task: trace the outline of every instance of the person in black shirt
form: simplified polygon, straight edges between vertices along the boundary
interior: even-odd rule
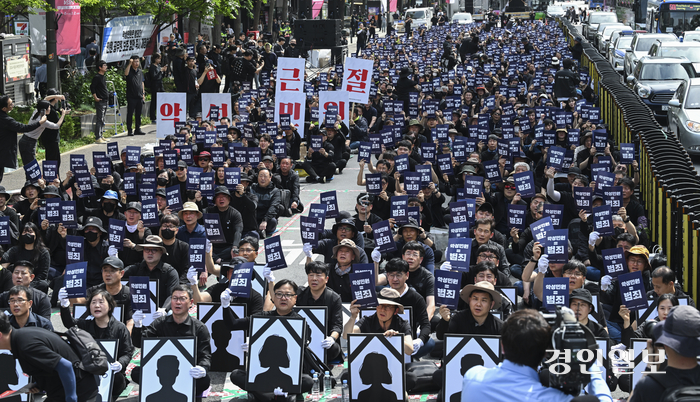
[[[243,54],[243,64],[241,78],[241,82],[252,82],[257,74],[261,71],[264,65],[264,62],[259,65],[258,67],[257,62],[253,58],[253,52],[249,50],[245,50]]]
[[[185,81],[184,89],[187,94],[187,110],[188,116],[193,120],[198,112],[201,112],[201,105],[198,105],[198,96],[199,85],[197,77],[197,73],[194,57],[187,57],[186,62],[186,66],[183,72],[183,77]]]
[[[468,285],[463,288],[460,293],[460,298],[469,304],[469,308],[452,314],[449,308],[444,305],[440,306],[439,313],[442,318],[436,329],[436,334],[438,339],[443,340],[445,333],[460,334],[499,335],[503,322],[492,314],[491,315],[490,310],[499,308],[501,304],[501,294],[494,288],[492,284],[486,281],[482,281],[472,285]]]
[[[187,284],[187,270],[189,267],[189,244],[176,238],[179,228],[180,221],[176,214],[166,214],[161,218],[160,237],[163,239],[163,243],[166,250],[166,254],[162,256],[162,260],[166,263],[170,264],[177,272],[179,277],[180,284]]]
[[[260,316],[286,317],[293,318],[302,318],[299,314],[293,311],[297,298],[298,287],[295,282],[285,279],[275,283],[273,290],[274,297],[273,302],[276,310],[266,311],[255,315]],[[223,312],[224,314],[224,319],[229,331],[240,330],[247,330],[250,326],[250,317],[236,319],[233,314],[230,308],[225,308]],[[247,374],[245,370],[236,369],[232,371],[230,378],[231,382],[245,390],[246,384]],[[313,379],[307,374],[302,372],[301,379],[301,393],[310,392],[313,385]],[[254,396],[256,401],[268,401],[273,400],[274,396],[272,393],[265,393],[251,392],[250,394]],[[222,307],[229,304],[231,300],[230,292],[224,292],[221,296]],[[304,338],[302,342],[305,347],[309,344],[310,329],[307,323]],[[243,348],[247,353],[248,344],[243,344]],[[288,392],[281,388],[282,393]]]
[[[101,268],[103,283],[88,288],[86,292],[88,299],[93,293],[104,290],[108,292],[117,304],[122,305],[124,313],[123,322],[126,326],[130,334],[133,328],[130,287],[122,285],[121,281],[124,274],[124,264],[117,256],[109,256],[103,260]],[[68,307],[72,304],[86,304],[87,298],[77,298],[75,299],[68,299]],[[66,303],[61,300],[61,293],[66,290],[63,287],[59,292],[59,302],[61,302],[61,308]]]
[[[107,63],[103,60],[97,61],[97,72],[93,77],[90,87],[91,94],[95,102],[96,117],[95,132],[96,143],[103,143],[107,142],[102,135],[102,131],[104,127],[104,121],[109,97],[106,84],[105,74],[108,68]]]
[[[145,317],[144,313],[140,311],[135,311],[133,316],[136,329],[132,334],[133,344],[141,345],[142,338],[175,337],[195,337],[196,347],[196,365],[190,368],[189,373],[191,377],[195,379],[195,395],[200,395],[210,386],[211,380],[208,374],[211,357],[210,334],[205,324],[189,315],[189,310],[193,303],[191,290],[186,285],[177,285],[172,291],[167,293],[171,300],[172,315],[168,315],[157,318],[148,327],[142,327],[142,322]],[[141,384],[141,367],[136,367],[132,370],[131,377],[134,382]]]
[[[127,266],[138,263],[142,260],[142,255],[135,250],[136,245],[142,243],[146,238],[152,234],[150,229],[145,227],[141,219],[141,202],[131,202],[127,204],[125,212],[126,222],[123,245],[123,249],[119,253],[119,257],[124,263]]]
[[[595,311],[591,293],[587,289],[579,288],[571,291],[569,298],[570,306],[569,306],[574,312],[579,323],[589,328],[595,337],[605,338],[609,339],[609,335],[604,326],[588,318],[590,314]]]
[[[637,383],[628,400],[631,402],[660,401],[665,391],[671,388],[683,386],[700,385],[700,367],[697,362],[697,356],[700,352],[700,345],[697,340],[700,335],[700,313],[696,308],[689,306],[677,306],[671,312],[666,319],[655,328],[654,333],[657,338],[656,345],[662,345],[667,357],[667,366],[664,373],[652,374],[642,377]]]
[[[163,84],[164,73],[168,70],[168,65],[160,67],[161,55],[156,53],[151,56],[152,63],[147,74],[149,79],[148,79],[151,96],[149,111],[149,116],[152,122],[155,122],[157,117],[156,111],[157,99],[157,94],[160,92],[165,92]]]
[[[276,186],[281,189],[285,189],[290,191],[290,206],[283,206],[290,209],[292,214],[303,212],[304,206],[300,199],[300,193],[299,176],[293,169],[293,163],[290,157],[285,157],[280,160],[279,164],[280,168],[278,172],[274,174],[273,179]]]
[[[140,62],[139,57],[134,55],[131,58],[125,69],[124,74],[126,78],[127,106],[127,127],[129,136],[135,135],[146,135],[140,130],[141,120],[141,114],[145,97],[143,73],[140,67]],[[135,134],[132,130],[132,119],[135,113]]]
[[[96,217],[101,223],[101,227],[108,227],[110,219],[122,220],[126,220],[126,217],[118,210],[119,204],[119,197],[117,192],[112,190],[107,190],[99,201],[102,208],[86,208],[86,204],[82,201],[86,198],[81,198],[76,202],[77,214],[79,216],[83,216]]]
[[[327,349],[327,362],[338,361],[343,361],[343,353],[339,341],[343,329],[342,302],[340,296],[335,292],[327,287],[328,277],[328,264],[321,262],[315,261],[305,265],[309,287],[302,288],[297,298],[297,306],[324,306],[328,307],[328,312],[326,333],[327,337],[323,340],[322,345],[324,349]]]
[[[36,385],[31,391],[37,392],[43,389],[47,395],[46,401],[54,402],[59,401],[88,402],[98,395],[98,389],[95,376],[76,367],[81,360],[67,343],[59,335],[41,328],[34,327],[19,329],[13,329],[6,314],[0,314],[0,349],[10,350],[19,363],[26,374],[31,376]]]
[[[222,303],[222,307],[227,308],[231,301],[233,301],[238,304],[245,304],[247,314],[252,315],[257,314],[263,311],[264,301],[262,295],[251,287],[250,298],[244,298],[238,297],[234,298],[230,297],[230,279],[237,265],[249,262],[243,257],[236,257],[231,260],[230,265],[223,265],[220,271],[216,272],[216,275],[221,274],[223,278],[217,283],[211,286],[204,291],[200,291],[197,282],[197,274],[196,269],[190,268],[187,273],[188,283],[193,293],[193,300],[197,303],[207,303],[211,302],[218,303]],[[229,297],[227,306],[222,301],[221,296],[226,290]]]
[[[167,252],[161,238],[157,236],[151,235],[146,238],[144,243],[136,246],[134,251],[143,251],[143,259],[140,263],[128,266],[125,271],[125,277],[136,276],[147,276],[152,279],[158,279],[159,293],[158,307],[164,306],[169,296],[179,284],[179,278],[177,273],[171,265],[164,262],[162,256]]]
[[[34,266],[28,261],[18,261],[12,270],[10,286],[20,286],[29,287],[34,277]],[[33,312],[45,318],[50,319],[51,311],[51,306],[48,298],[46,294],[37,289],[33,289],[31,293],[32,305]],[[9,303],[9,291],[5,291],[0,294],[0,308],[7,308],[12,307]],[[8,269],[2,269],[1,272],[8,272]]]
[[[112,388],[112,400],[116,400],[126,387],[128,383],[125,372],[133,354],[134,350],[131,340],[131,335],[126,326],[113,316],[117,302],[107,290],[97,290],[89,294],[87,301],[90,311],[90,318],[83,318],[75,319],[71,314],[69,307],[61,301],[62,306],[60,312],[63,325],[67,328],[75,326],[86,331],[96,339],[119,339],[118,348],[114,363],[110,363],[109,368],[114,374]]]
[[[214,200],[214,205],[210,206],[204,210],[204,213],[214,214],[218,214],[219,218],[226,241],[225,243],[217,243],[213,244],[213,258],[216,263],[221,263],[221,261],[228,261],[231,257],[231,249],[233,244],[239,244],[243,230],[243,219],[239,211],[230,206],[231,199],[231,195],[227,187],[223,186],[218,186],[215,191]]]

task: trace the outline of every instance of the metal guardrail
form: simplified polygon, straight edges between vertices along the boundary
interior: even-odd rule
[[[621,77],[604,57],[584,38],[582,42],[584,50],[581,60],[581,67],[587,67],[594,83],[602,118],[617,143],[635,143],[639,158],[640,177],[639,192],[649,220],[649,239],[663,249],[668,259],[667,265],[674,270],[686,293],[697,299],[700,295],[700,181],[689,155],[675,135],[664,130],[655,119],[650,109],[622,81]],[[573,43],[574,36],[580,36],[568,21],[560,20],[559,23],[567,36],[569,43]]]

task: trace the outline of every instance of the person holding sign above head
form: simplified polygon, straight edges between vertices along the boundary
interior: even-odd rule
[[[507,204],[528,205],[525,201],[521,199],[520,195],[517,191],[514,177],[511,175],[505,179],[502,192],[500,191],[491,192],[488,187],[484,189],[483,200],[477,197],[477,201],[482,203],[486,202],[492,205],[494,208],[493,212],[494,216],[494,229],[501,233],[508,233],[509,231],[507,208]]]
[[[270,316],[279,317],[302,318],[302,316],[295,312],[293,309],[297,301],[298,286],[291,280],[284,279],[275,283],[273,289],[273,301],[275,309],[268,311],[264,311],[255,315],[260,316]],[[249,330],[250,324],[250,317],[236,318],[230,308],[231,297],[229,288],[221,294],[222,308],[224,306],[223,317],[229,331],[242,330]],[[245,370],[238,369],[231,372],[230,379],[233,384],[245,390],[247,374]],[[313,384],[312,377],[307,373],[302,373],[301,378],[301,389],[302,393],[311,391]],[[250,393],[258,402],[274,400],[275,396],[270,393],[265,393],[252,392]],[[307,347],[310,341],[309,337],[311,333],[310,327],[306,324],[304,340],[302,339],[303,347]],[[248,344],[246,343],[241,346],[245,352],[248,352]],[[285,349],[276,348],[276,353],[284,353]],[[270,282],[274,282],[274,276],[272,276]],[[287,392],[283,387],[282,392]]]
[[[134,312],[133,316],[135,329],[132,335],[133,343],[138,345],[142,344],[142,338],[175,337],[195,337],[196,347],[196,365],[190,368],[189,374],[195,381],[195,389],[197,400],[201,402],[201,394],[209,388],[211,381],[208,373],[210,366],[211,355],[210,334],[205,324],[189,315],[189,310],[192,305],[192,292],[186,285],[177,285],[167,295],[171,301],[172,315],[163,315],[156,318],[149,326],[143,327],[143,321],[145,314],[139,310]],[[134,382],[141,384],[141,367],[136,367],[132,370],[131,377]]]
[[[328,307],[328,325],[326,329],[326,337],[322,343],[323,348],[327,350],[327,361],[343,361],[343,353],[339,341],[343,328],[342,303],[340,296],[326,285],[329,277],[328,268],[328,264],[318,261],[314,261],[306,264],[305,269],[307,275],[308,287],[302,288],[297,297],[297,306],[323,306]]]
[[[161,238],[152,234],[146,238],[144,243],[137,245],[135,251],[143,251],[143,260],[137,264],[129,265],[125,271],[124,277],[128,279],[131,276],[145,276],[159,281],[159,295],[158,306],[164,306],[167,299],[172,293],[179,283],[179,278],[177,273],[173,267],[162,260],[162,256],[167,252]],[[152,314],[154,319],[164,315],[164,310],[160,309]],[[135,342],[137,345],[141,342]]]
[[[474,366],[465,374],[462,386],[462,401],[483,400],[503,402],[517,400],[569,402],[575,397],[556,389],[547,387],[541,384],[537,372],[547,350],[551,348],[551,337],[552,329],[539,312],[531,309],[518,310],[506,320],[501,329],[501,338],[504,361],[496,367],[488,369],[482,366]],[[612,397],[599,369],[591,367],[591,380],[586,389],[589,395],[593,395],[603,402],[612,402]]]
[[[107,190],[100,199],[100,208],[87,208],[86,206],[87,198],[79,198],[76,203],[77,212],[77,216],[93,216],[99,218],[103,227],[109,227],[109,220],[113,219],[125,221],[127,217],[118,210],[120,205],[119,202],[119,196],[117,192],[112,190]]]
[[[628,348],[632,346],[631,338],[648,338],[650,339],[654,337],[653,331],[656,323],[662,322],[666,319],[673,308],[680,305],[678,298],[672,294],[668,293],[660,296],[657,301],[656,310],[657,316],[652,320],[639,323],[631,321],[631,311],[625,306],[621,304],[619,313],[623,320],[623,326],[621,338],[623,345]],[[633,327],[632,323],[636,324]]]
[[[605,275],[601,279],[600,285],[601,291],[600,297],[603,304],[612,307],[610,315],[608,319],[608,327],[611,338],[618,342],[621,342],[621,332],[623,323],[623,319],[619,313],[621,305],[626,304],[621,302],[621,297],[618,277],[613,278],[609,275]],[[628,270],[630,273],[637,272],[641,272],[642,278],[642,283],[644,292],[648,292],[653,290],[651,278],[651,267],[649,261],[649,252],[645,246],[637,245],[624,252]]]
[[[264,303],[263,296],[251,287],[250,290],[250,297],[246,298],[233,296],[230,295],[231,278],[237,268],[242,264],[248,262],[242,255],[234,258],[229,263],[221,266],[220,270],[214,273],[217,277],[221,274],[222,278],[219,282],[211,286],[204,291],[200,291],[198,284],[198,273],[194,267],[190,267],[187,272],[188,284],[193,293],[193,301],[196,303],[220,303],[224,304],[221,299],[222,294],[226,291],[228,299],[228,304],[224,307],[228,307],[232,301],[238,304],[246,304],[246,310],[248,315],[256,314],[263,311]]]
[[[125,372],[133,354],[134,350],[131,340],[131,334],[125,325],[112,315],[116,306],[116,301],[107,290],[94,290],[87,299],[90,313],[89,317],[75,319],[71,314],[68,300],[59,296],[61,307],[61,320],[66,329],[75,326],[86,331],[96,339],[119,339],[119,346],[114,363],[111,363],[109,369],[114,371],[114,382],[112,386],[112,399],[116,400],[128,384]]]
[[[10,324],[16,329],[28,327],[38,327],[43,328],[49,331],[55,331],[49,319],[32,312],[33,299],[32,301],[32,290],[26,286],[16,285],[7,292],[11,316],[10,317]]]
[[[413,341],[413,355],[417,359],[427,354],[434,348],[435,344],[434,340],[430,337],[431,329],[431,321],[435,308],[434,296],[430,296],[432,306],[427,305],[425,298],[406,283],[409,277],[409,263],[399,258],[395,258],[388,261],[385,267],[385,274],[378,275],[379,265],[375,260],[375,281],[377,286],[388,285],[399,294],[399,301],[402,306],[408,306],[412,307],[415,326],[418,331],[419,337]],[[406,252],[416,251],[413,249],[408,249],[404,248]]]
[[[579,209],[573,195],[573,187],[584,187],[588,185],[588,180],[583,176],[578,176],[571,184],[571,192],[565,191],[558,191],[554,189],[554,181],[555,171],[554,167],[550,167],[545,170],[545,176],[547,179],[547,195],[555,202],[564,205],[564,211],[560,225],[561,228],[568,227],[570,221],[579,216]]]

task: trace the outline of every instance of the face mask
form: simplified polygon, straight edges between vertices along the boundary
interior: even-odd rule
[[[23,234],[20,238],[23,243],[26,244],[30,244],[34,243],[35,237],[35,235],[31,234]]]
[[[618,227],[614,228],[614,236],[617,237],[621,235],[623,233],[625,233],[625,229],[623,228],[616,228]]]
[[[101,189],[106,191],[110,189],[111,187],[111,185],[107,183],[101,183],[100,186]]]
[[[166,186],[168,182],[169,181],[165,178],[158,178],[157,180],[157,184],[160,186]]]
[[[175,232],[171,229],[161,229],[161,234],[164,239],[168,240],[172,239],[175,235]]]
[[[116,209],[116,205],[110,202],[110,203],[103,204],[103,207],[104,211],[109,213],[114,211]]]
[[[85,237],[88,242],[92,242],[96,241],[98,237],[98,233],[94,232],[85,232]]]

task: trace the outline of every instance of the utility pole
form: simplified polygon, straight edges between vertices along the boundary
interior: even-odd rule
[[[46,19],[46,34],[47,42],[46,46],[47,70],[47,87],[52,88],[59,89],[58,70],[57,44],[56,35],[56,29],[57,27],[55,11],[55,0],[47,0],[48,8],[45,13]]]

